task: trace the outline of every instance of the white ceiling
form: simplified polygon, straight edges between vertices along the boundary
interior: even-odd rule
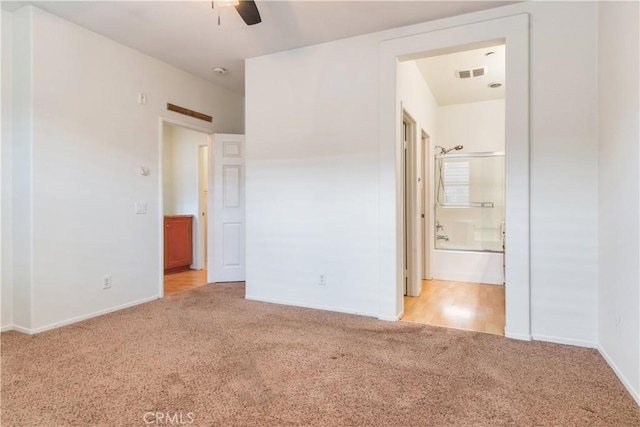
[[[505,45],[496,46],[464,51],[421,59],[415,61],[439,106],[474,102],[505,98]],[[480,77],[461,79],[456,76],[456,71],[473,69],[487,66],[486,74]],[[487,85],[494,82],[503,84],[498,88],[489,88]],[[487,57],[487,52],[495,52]]]
[[[211,10],[211,1],[2,1],[2,9],[14,11],[26,4],[31,4],[188,72],[239,93],[244,93],[244,59],[261,55],[324,42],[496,7],[515,2],[510,1],[273,1],[258,0],[257,4],[263,19],[263,23],[247,27],[234,9],[228,8],[221,9],[221,26],[217,25],[217,11]],[[228,74],[221,76],[211,72],[214,66],[227,67]]]

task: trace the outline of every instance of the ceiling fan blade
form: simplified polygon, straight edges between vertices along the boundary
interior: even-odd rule
[[[251,0],[240,0],[238,5],[235,7],[238,12],[247,25],[253,25],[257,24],[261,22],[261,17],[257,7],[255,1]]]

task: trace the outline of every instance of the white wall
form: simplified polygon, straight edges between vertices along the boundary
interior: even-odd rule
[[[12,17],[12,45],[13,60],[12,81],[13,85],[12,98],[12,127],[11,142],[12,163],[10,167],[11,174],[11,257],[12,265],[10,286],[12,297],[13,325],[30,325],[32,309],[31,303],[33,294],[32,285],[32,261],[31,254],[33,246],[32,231],[32,202],[31,185],[32,181],[33,127],[33,118],[31,74],[33,59],[31,55],[32,38],[32,8],[25,8],[14,13]],[[7,284],[3,283],[3,290],[7,289]]]
[[[436,127],[437,104],[433,95],[415,61],[398,62],[398,74],[397,78],[398,92],[404,109],[415,121],[415,131],[416,151],[415,156],[417,174],[421,179],[415,192],[422,192],[426,198],[426,204],[424,224],[427,232],[425,245],[422,245],[423,222],[420,217],[422,207],[416,204],[414,214],[416,227],[413,231],[413,246],[408,255],[413,256],[414,274],[413,281],[415,289],[409,291],[410,296],[419,296],[422,289],[422,279],[427,278],[423,273],[429,270],[430,232],[431,214],[428,187],[432,185],[430,174],[432,165],[429,146],[435,138],[437,125]],[[422,151],[421,139],[423,130],[429,137],[425,152]],[[422,162],[426,162],[425,177],[421,176]],[[426,264],[427,268],[422,267]],[[416,196],[416,200],[420,199]]]
[[[204,133],[178,126],[164,125],[168,133],[165,140],[167,144],[170,167],[165,175],[164,215],[198,215],[198,196],[197,192],[198,182],[198,146],[207,146],[209,137]]]
[[[13,324],[13,311],[12,302],[13,298],[12,287],[12,232],[11,228],[12,218],[12,194],[11,190],[12,174],[11,162],[12,152],[11,146],[12,128],[12,69],[13,65],[12,56],[12,15],[2,9],[1,43],[2,65],[1,74],[1,93],[2,97],[1,106],[2,133],[1,135],[2,143],[0,147],[1,174],[0,178],[1,182],[0,233],[1,286],[0,293],[1,306],[0,325],[4,326]]]
[[[208,146],[209,137],[204,133],[179,126],[164,124],[163,131],[164,143],[163,148],[164,154],[163,185],[164,191],[163,195],[164,215],[193,215],[193,246],[194,262],[190,267],[199,269],[204,268],[204,260],[198,261],[202,257],[200,252],[204,251],[204,242],[199,241],[200,228],[204,226],[204,217],[199,213],[198,182],[199,169],[198,160],[198,146]]]
[[[380,170],[378,160],[378,44],[383,40],[525,12],[531,15],[531,260],[532,332],[536,338],[590,345],[596,342],[597,247],[596,108],[596,5],[592,3],[529,2],[473,14],[254,58],[247,61],[247,295],[259,299],[377,315],[379,300],[375,291],[378,282],[379,240],[389,238],[380,233],[379,177],[393,175]],[[328,286],[317,286],[317,275],[327,272]]]
[[[464,149],[460,151],[464,153],[475,152],[483,152],[504,151],[505,147],[505,99],[442,106],[438,107],[437,113],[438,133],[438,140],[436,144],[448,148],[458,145],[463,145]]]
[[[542,15],[532,13],[531,44],[531,145],[530,150],[531,172],[530,196],[531,210],[531,271],[532,331],[536,339],[565,342],[581,345],[594,346],[597,340],[597,167],[597,2],[569,2],[550,5],[531,5],[535,8],[556,12]],[[539,23],[543,18],[545,31],[540,31]]]
[[[433,141],[436,137],[437,127],[437,115],[438,105],[415,62],[416,61],[404,61],[398,63],[398,90],[404,107],[417,122],[418,134],[418,142],[420,135],[420,129],[424,130]]]
[[[239,96],[36,8],[25,7],[13,13],[14,56],[14,163],[14,197],[14,234],[14,281],[14,325],[30,331],[38,331],[69,321],[155,298],[159,295],[162,266],[160,240],[162,209],[160,205],[160,116],[224,132],[243,133],[243,99]],[[165,110],[167,101],[214,116],[213,125]],[[148,215],[136,215],[133,208],[136,201],[148,202]],[[112,275],[112,289],[102,290],[101,281],[104,275]],[[137,92],[147,93],[147,105],[137,104]],[[32,304],[20,305],[19,295],[29,295]],[[150,167],[150,176],[140,176],[139,166]]]
[[[640,210],[640,127],[638,114],[640,106],[638,77],[640,73],[639,58],[639,34],[640,10],[637,2],[599,2],[598,8],[599,126],[598,132],[599,146],[599,224],[598,229],[599,241],[598,338],[600,350],[614,368],[636,400],[640,405],[640,230],[639,226]],[[618,328],[616,319],[621,319]]]
[[[369,37],[360,37],[248,60],[246,64],[246,208],[246,294],[249,298],[372,315],[378,313],[377,270],[379,231],[378,209],[377,94],[377,43]],[[321,274],[326,275],[326,286],[317,285]]]

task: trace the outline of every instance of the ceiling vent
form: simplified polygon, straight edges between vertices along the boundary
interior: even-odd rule
[[[487,71],[487,67],[479,67],[481,68],[477,68],[466,70],[457,70],[456,73],[456,77],[460,78],[461,79],[466,79],[471,78],[480,77],[485,75]]]

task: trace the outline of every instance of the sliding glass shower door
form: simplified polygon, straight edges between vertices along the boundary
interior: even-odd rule
[[[458,153],[437,155],[435,163],[435,248],[442,250],[456,250],[498,252],[503,252],[503,243],[505,208],[505,186],[504,153],[500,152],[481,153]]]

